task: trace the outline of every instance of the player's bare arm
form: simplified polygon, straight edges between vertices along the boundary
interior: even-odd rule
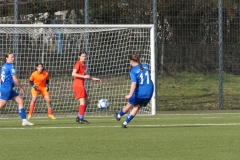
[[[73,69],[72,74],[73,77],[82,78],[88,79],[90,76],[91,75],[81,75],[77,73],[77,69]]]
[[[78,74],[76,69],[73,69],[72,74],[73,77],[82,78],[96,81],[101,82],[101,79],[93,77],[92,77],[89,75],[84,75]]]
[[[129,99],[132,95],[136,87],[137,83],[136,82],[132,82],[129,94],[124,97],[127,99]]]
[[[92,77],[90,77],[90,79],[96,81],[101,82],[101,79]]]
[[[77,73],[77,69],[73,69],[72,74],[73,77],[82,78],[84,78],[84,75],[81,75]]]

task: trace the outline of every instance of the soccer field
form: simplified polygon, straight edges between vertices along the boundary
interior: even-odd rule
[[[126,129],[121,129],[121,123],[124,121],[125,117],[119,122],[112,117],[85,117],[91,124],[79,124],[75,122],[75,117],[59,117],[55,120],[51,120],[46,118],[34,118],[30,121],[36,125],[23,127],[21,125],[21,120],[16,118],[6,119],[0,118],[0,129],[1,141],[0,145],[1,151],[1,159],[18,160],[16,159],[57,160],[84,159],[89,160],[106,159],[111,160],[122,159],[154,160],[165,159],[185,160],[196,159],[232,159],[230,160],[239,159],[240,155],[239,130],[240,132],[240,113],[220,113],[176,114],[160,114],[153,116],[136,116]]]

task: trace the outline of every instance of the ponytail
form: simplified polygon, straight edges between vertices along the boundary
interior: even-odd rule
[[[140,58],[137,54],[133,54],[129,56],[129,60],[131,60],[137,63],[139,64],[137,65],[139,65],[141,70],[144,70],[144,68],[143,68],[141,63],[140,62]]]
[[[140,65],[140,70],[144,70],[144,68],[143,68],[141,63],[137,63]]]

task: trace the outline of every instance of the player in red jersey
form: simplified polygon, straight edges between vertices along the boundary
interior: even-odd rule
[[[84,84],[85,79],[92,80],[96,81],[101,82],[101,79],[92,77],[86,73],[86,67],[85,63],[86,57],[87,56],[85,51],[83,51],[79,53],[79,61],[76,62],[73,69],[72,74],[72,75],[74,78],[73,85],[73,89],[76,101],[77,100],[79,100],[80,104],[78,108],[78,115],[76,119],[76,121],[82,124],[85,124],[90,123],[86,120],[84,120],[84,116],[87,106],[89,103],[88,95],[87,94],[85,89]]]
[[[29,113],[28,115],[28,119],[31,119],[34,109],[35,105],[37,99],[39,94],[42,94],[42,97],[46,100],[48,109],[48,117],[51,119],[56,119],[53,115],[53,111],[52,109],[50,96],[49,89],[49,75],[48,73],[44,68],[42,63],[38,63],[36,66],[36,70],[32,72],[30,79],[30,83],[32,87],[31,91],[32,95],[32,99],[30,103]]]

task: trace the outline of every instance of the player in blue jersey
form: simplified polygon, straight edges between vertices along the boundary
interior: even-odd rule
[[[136,54],[131,54],[129,58],[132,68],[130,72],[131,81],[131,85],[129,94],[124,97],[129,100],[125,107],[121,109],[119,113],[115,112],[114,115],[115,116],[117,121],[120,121],[121,117],[125,114],[131,109],[132,109],[130,113],[122,125],[122,128],[127,128],[127,124],[134,118],[138,111],[141,107],[145,107],[149,102],[151,99],[153,93],[154,87],[151,78],[150,70],[146,64],[142,64],[141,65],[139,56]]]
[[[24,103],[23,100],[16,91],[13,90],[14,84],[16,84],[20,89],[23,94],[24,94],[24,90],[17,77],[16,74],[13,64],[14,62],[14,54],[12,53],[8,53],[5,55],[4,64],[1,70],[1,75],[0,94],[0,110],[4,108],[6,104],[9,100],[13,100],[18,103],[18,107],[20,116],[22,120],[22,125],[25,126],[30,125],[34,125],[34,124],[26,120],[26,115],[24,107]]]

